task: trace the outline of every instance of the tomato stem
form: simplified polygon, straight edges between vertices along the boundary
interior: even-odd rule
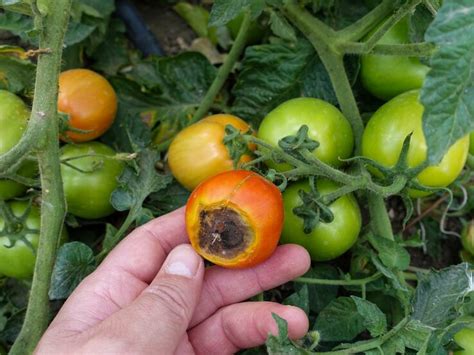
[[[365,285],[374,281],[384,276],[379,272],[378,272],[366,278],[360,279],[347,280],[341,279],[340,280],[322,279],[303,277],[295,278],[294,282],[310,284],[324,285],[347,286],[360,286]]]
[[[366,43],[354,42],[348,42],[340,46],[340,47],[345,54],[369,54],[397,56],[423,57],[427,57],[431,56],[436,48],[434,44],[428,42],[404,44],[380,44],[376,45],[371,48]]]
[[[41,229],[34,274],[28,306],[22,328],[9,354],[23,354],[32,353],[48,324],[49,318],[49,301],[48,294],[52,272],[56,256],[57,247],[65,214],[65,206],[60,169],[58,135],[57,94],[57,86],[50,83],[57,83],[60,70],[64,36],[67,28],[72,0],[47,0],[47,7],[51,11],[46,15],[37,15],[42,17],[35,22],[41,25],[39,37],[40,48],[48,48],[51,52],[39,55],[37,66],[34,97],[30,121],[25,135],[15,147],[8,153],[0,158],[0,170],[10,161],[17,159],[32,149],[38,149],[38,159],[41,175],[42,190]]]
[[[394,9],[396,2],[392,0],[383,0],[380,4],[363,17],[354,23],[337,32],[340,40],[345,41],[357,41],[364,37],[370,31],[383,19],[390,15]]]
[[[244,15],[242,23],[237,36],[230,51],[218,71],[216,77],[208,90],[199,107],[190,121],[189,124],[197,122],[206,115],[213,104],[215,98],[222,88],[235,64],[244,50],[247,40],[251,19],[250,12],[246,11]]]

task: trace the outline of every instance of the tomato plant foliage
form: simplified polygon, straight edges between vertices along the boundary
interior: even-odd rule
[[[309,316],[310,330],[303,339],[289,340],[286,321],[274,315],[279,334],[269,336],[264,346],[242,352],[246,354],[320,354],[448,354],[463,345],[466,332],[459,331],[474,324],[474,286],[472,264],[460,262],[473,257],[457,236],[474,222],[474,161],[472,144],[464,169],[450,186],[425,186],[417,176],[429,166],[437,165],[452,145],[474,131],[474,3],[470,0],[400,0],[360,1],[338,0],[214,0],[212,5],[191,2],[163,1],[153,5],[174,11],[187,23],[195,42],[179,39],[170,56],[144,56],[127,36],[127,28],[115,12],[117,4],[112,0],[73,0],[64,40],[62,61],[57,61],[57,72],[86,66],[107,78],[117,94],[118,108],[114,124],[97,141],[112,148],[107,158],[124,166],[105,202],[113,213],[91,221],[68,212],[65,222],[71,240],[58,248],[50,284],[38,286],[37,279],[20,281],[0,275],[0,353],[22,335],[22,322],[34,328],[36,321],[29,318],[25,308],[35,306],[38,291],[49,297],[52,315],[78,285],[134,227],[185,205],[191,193],[174,178],[168,163],[168,147],[179,132],[210,114],[234,114],[248,123],[252,129],[248,133],[226,125],[223,143],[234,163],[247,156],[241,168],[254,170],[278,186],[285,196],[291,194],[291,203],[285,202],[286,218],[283,242],[298,242],[315,255],[311,269],[303,276],[276,289],[265,291],[260,298],[300,307]],[[397,130],[397,150],[388,165],[364,151],[363,137],[384,101],[371,95],[361,80],[360,63],[362,55],[415,57],[429,69],[418,96],[424,112],[418,132]],[[0,44],[0,89],[16,94],[29,106],[38,107],[36,88],[44,70],[37,58],[51,53],[40,53],[44,19],[56,12],[51,0],[19,0],[0,0],[0,29],[8,34],[6,43]],[[49,201],[36,176],[22,174],[16,161],[33,160],[45,149],[32,143],[33,148],[6,167],[2,161],[10,147],[0,154],[0,178],[30,187],[18,200]],[[280,129],[287,120],[292,126],[271,144],[265,138],[264,118],[283,103],[299,97],[326,101],[317,109],[290,105],[292,112],[284,112],[271,124]],[[340,138],[328,131],[327,119],[314,124],[312,109],[327,118],[326,105],[333,107],[354,137],[354,150],[348,138]],[[407,26],[410,43],[386,43],[380,38],[401,20]],[[78,170],[73,159],[61,158],[62,170],[73,169],[76,176],[100,170],[101,162]],[[329,162],[321,158],[326,138],[335,146],[348,148]],[[426,149],[426,158],[421,165],[412,165],[410,154],[416,144]],[[351,201],[356,219],[341,218],[338,202]],[[381,145],[394,144],[393,135],[378,130]],[[397,114],[407,119],[413,107],[396,104]],[[7,202],[0,200],[0,219],[8,220]],[[39,162],[44,181],[57,178]],[[192,155],[183,170],[196,170]],[[309,122],[303,127],[298,123],[304,110]],[[60,130],[67,121],[65,115],[57,114]],[[338,226],[343,233],[322,233]],[[414,190],[427,198],[411,199]],[[2,228],[0,238],[10,235],[11,230]],[[376,154],[382,154],[383,148],[372,146]],[[338,252],[320,256],[328,248]],[[343,246],[337,237],[350,238]],[[326,180],[330,180],[331,189],[323,188]],[[30,291],[33,295],[28,306],[26,297]],[[36,120],[34,111],[27,126]],[[38,253],[37,258],[54,257]]]

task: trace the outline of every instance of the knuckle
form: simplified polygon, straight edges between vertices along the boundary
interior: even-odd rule
[[[149,286],[145,291],[147,295],[152,299],[149,300],[156,305],[157,303],[164,308],[171,319],[177,323],[188,323],[191,316],[191,307],[190,302],[184,294],[180,287],[175,283],[164,281],[154,285]]]

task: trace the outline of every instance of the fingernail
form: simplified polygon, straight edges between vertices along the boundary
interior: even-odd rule
[[[182,276],[190,278],[196,275],[199,268],[201,262],[201,258],[197,254],[190,245],[181,245],[173,249],[168,256],[164,270],[167,274],[176,275]]]

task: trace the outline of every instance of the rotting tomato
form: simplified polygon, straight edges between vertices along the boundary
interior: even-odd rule
[[[124,163],[114,158],[116,152],[112,149],[104,144],[97,142],[88,142],[80,144],[70,144],[63,146],[61,154],[61,171],[68,212],[76,216],[88,219],[95,219],[105,217],[111,214],[115,211],[110,202],[111,194],[118,185],[118,179],[124,167]]]
[[[333,259],[341,255],[350,249],[357,240],[361,227],[361,215],[359,207],[355,199],[352,194],[345,195],[339,198],[329,206],[334,218],[330,223],[319,222],[317,226],[308,234],[305,233],[303,227],[304,223],[302,219],[293,212],[295,208],[302,205],[302,200],[299,194],[300,189],[307,192],[311,190],[309,184],[303,180],[290,185],[283,193],[285,215],[281,243],[293,243],[298,244],[306,248],[314,261],[325,261]],[[318,192],[323,196],[337,190],[337,185],[329,180],[319,179],[316,185]]]
[[[464,349],[462,350],[456,351],[452,354],[455,355],[470,355],[474,354],[474,329],[470,328],[464,328],[454,335],[454,339],[457,344],[461,347]]]
[[[189,190],[193,189],[200,183],[210,177],[222,172],[234,169],[234,165],[227,148],[223,142],[225,135],[225,126],[230,125],[244,133],[249,131],[250,127],[246,122],[235,116],[227,114],[215,114],[207,117],[196,123],[191,125],[180,131],[171,144],[168,151],[168,163],[171,171],[174,176],[183,186]],[[251,156],[246,154],[240,158],[239,165],[251,160]],[[248,146],[250,150],[255,149],[253,146]]]
[[[361,56],[361,71],[360,73],[363,86],[373,95],[383,100],[387,100],[409,90],[421,88],[425,77],[430,68],[420,62],[419,58],[414,57],[387,55],[378,55],[370,54]],[[378,44],[402,44],[409,43],[408,24],[408,19],[404,18],[395,25],[388,31],[384,35],[378,42]]]
[[[7,152],[18,143],[26,129],[28,120],[30,115],[30,111],[23,101],[17,95],[5,90],[0,90],[0,155]],[[6,200],[20,195],[26,191],[27,187],[15,181],[4,179],[0,179],[0,200]],[[29,177],[33,176],[36,170],[35,164],[25,161],[17,172],[20,175]]]
[[[6,219],[0,215],[0,231],[2,232],[0,238],[0,274],[10,277],[21,279],[29,279],[33,274],[36,256],[35,255],[39,240],[40,222],[40,209],[26,201],[14,201],[6,204],[7,209],[11,214],[10,218]],[[67,230],[63,228],[60,244],[67,240]]]
[[[379,108],[370,119],[364,131],[362,142],[362,151],[363,155],[387,167],[395,166],[399,158],[405,138],[412,133],[407,160],[409,167],[415,167],[423,163],[427,156],[427,147],[422,127],[423,107],[418,98],[419,90],[414,90],[400,95],[389,101]],[[420,172],[417,179],[420,184],[430,187],[445,187],[454,181],[461,172],[466,161],[469,147],[469,137],[465,136],[453,144],[444,156],[440,163],[434,166],[429,166]],[[428,194],[418,191],[410,191],[411,197],[420,197]]]
[[[295,135],[301,126],[306,125],[309,127],[308,136],[321,144],[312,153],[315,157],[328,164],[337,167],[343,164],[342,159],[350,158],[353,148],[354,141],[352,130],[350,124],[340,111],[332,105],[322,100],[313,98],[296,98],[283,103],[270,112],[263,120],[260,125],[258,132],[258,137],[276,147],[281,139],[290,135]],[[289,164],[276,164],[272,162],[266,163],[271,167],[281,171],[290,169]]]
[[[256,173],[243,170],[235,170],[219,174],[203,182],[192,193],[186,206],[186,228],[191,243],[195,250],[204,258],[218,265],[229,268],[239,268],[250,267],[267,259],[274,251],[278,243],[283,223],[283,203],[280,191],[277,187]]]
[[[68,124],[71,128],[84,131],[84,132],[70,130],[66,132],[66,136],[63,140],[69,140],[75,142],[83,142],[92,140],[98,138],[108,130],[113,123],[117,112],[117,97],[113,88],[105,78],[96,72],[86,69],[73,69],[60,73],[59,80],[58,110],[69,115],[69,119]]]

